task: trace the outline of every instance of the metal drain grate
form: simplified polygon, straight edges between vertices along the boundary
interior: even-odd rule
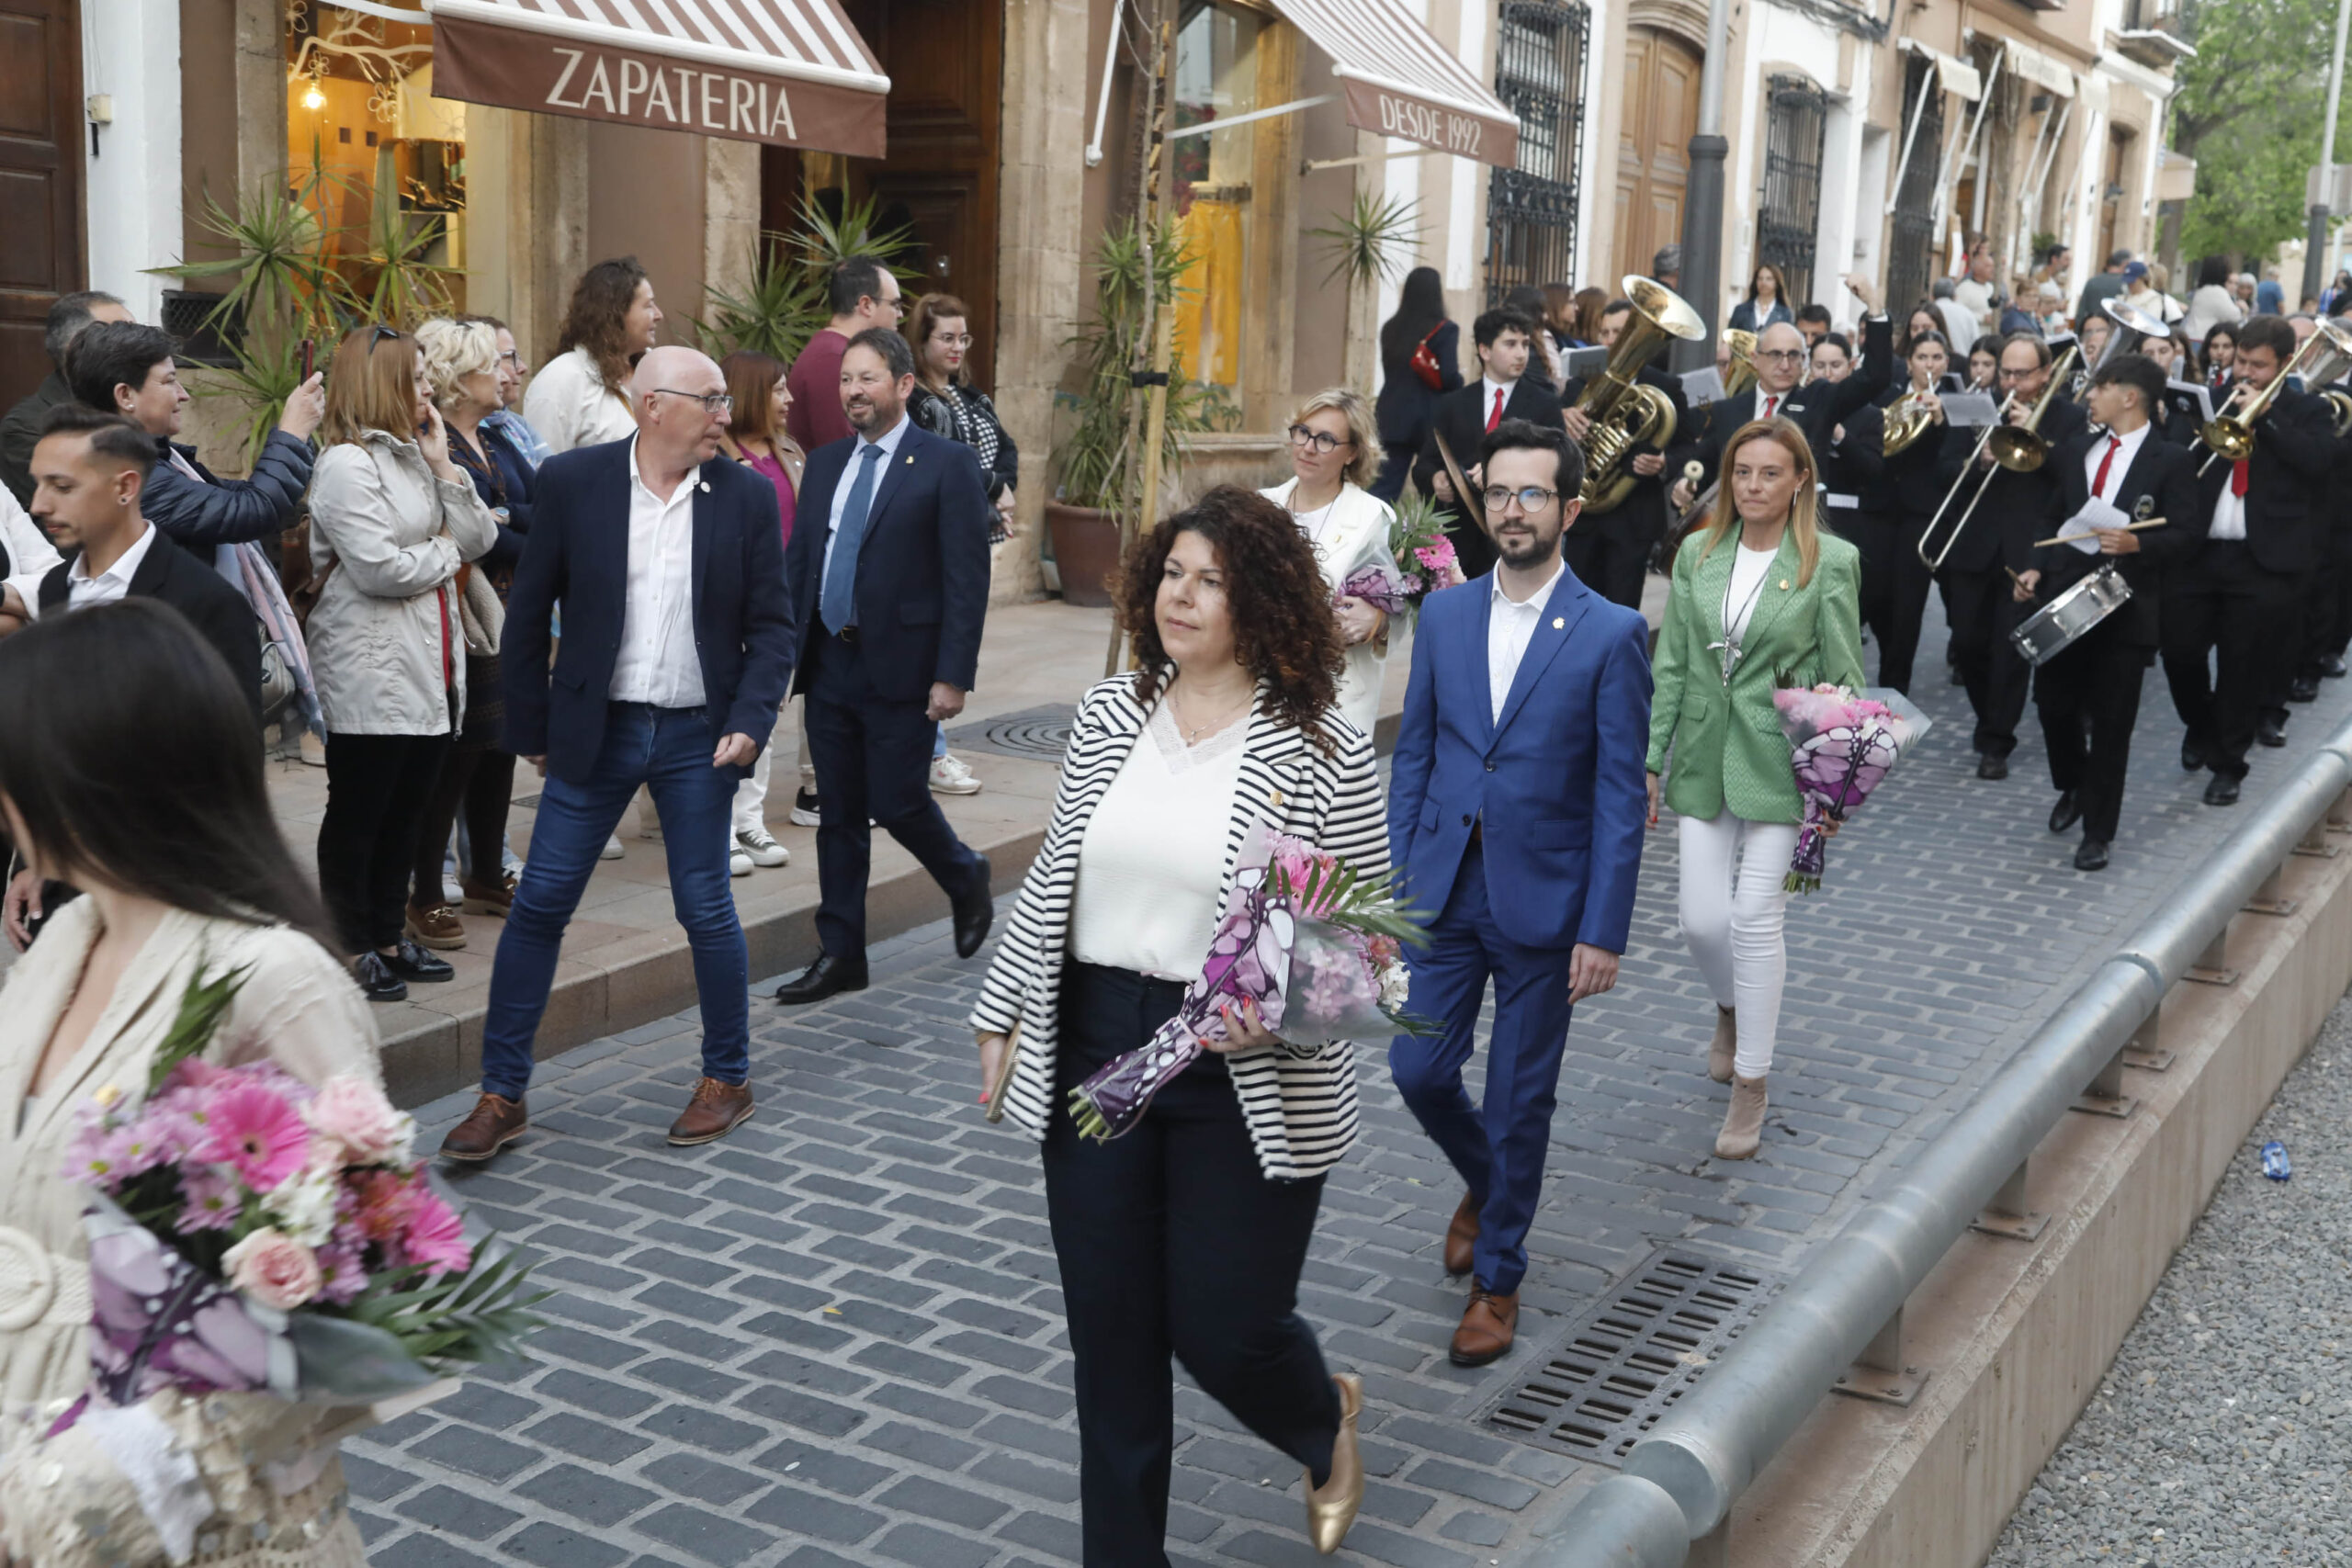
[[[1049,705],[960,726],[947,732],[948,744],[954,749],[985,751],[1028,760],[1059,763],[1074,726],[1075,706],[1068,705]]]
[[[1480,1426],[1596,1463],[1616,1468],[1636,1441],[1661,1418],[1746,1327],[1781,1282],[1753,1269],[1706,1259],[1679,1247],[1658,1251],[1618,1286],[1542,1359],[1534,1373],[1484,1414]]]

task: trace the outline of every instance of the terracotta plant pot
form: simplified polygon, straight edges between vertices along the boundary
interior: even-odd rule
[[[1114,513],[1048,502],[1044,509],[1065,602],[1074,605],[1106,608],[1113,602],[1105,582],[1120,558],[1120,527]]]

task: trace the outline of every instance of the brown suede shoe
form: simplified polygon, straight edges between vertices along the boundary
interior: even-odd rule
[[[516,886],[516,878],[511,874],[505,874],[495,883],[484,883],[469,876],[461,881],[463,895],[460,906],[462,914],[503,918],[510,912]]]
[[[1740,1161],[1754,1156],[1759,1145],[1761,1130],[1768,1107],[1768,1078],[1735,1077],[1733,1096],[1714,1148],[1716,1157]]]
[[[1450,1360],[1456,1366],[1472,1367],[1487,1365],[1509,1352],[1513,1343],[1518,1312],[1518,1292],[1498,1295],[1475,1283],[1468,1305],[1451,1343]]]
[[[429,907],[412,903],[407,906],[405,921],[407,933],[422,946],[437,951],[462,950],[467,944],[467,932],[456,908],[445,902],[436,902]]]
[[[1470,1272],[1474,1265],[1474,1246],[1481,1227],[1480,1210],[1473,1196],[1466,1191],[1448,1226],[1444,1241],[1443,1260],[1447,1274],[1457,1277]]]
[[[486,1090],[481,1094],[474,1111],[446,1136],[440,1151],[445,1158],[470,1163],[486,1162],[526,1130],[528,1122],[523,1100],[508,1100]]]
[[[698,1079],[691,1101],[669,1131],[668,1141],[672,1145],[685,1146],[706,1144],[725,1136],[751,1116],[754,1108],[750,1084],[730,1085],[706,1076]]]

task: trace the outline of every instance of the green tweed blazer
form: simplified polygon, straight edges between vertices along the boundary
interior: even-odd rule
[[[1741,654],[1727,687],[1722,674],[1723,641],[1724,603],[1736,553],[1736,534],[1706,553],[1703,533],[1694,531],[1677,554],[1669,600],[1656,652],[1648,772],[1668,774],[1664,799],[1677,814],[1711,820],[1728,806],[1743,820],[1792,824],[1802,820],[1802,804],[1791,767],[1792,753],[1771,698],[1777,687],[1830,682],[1859,689],[1863,685],[1859,605],[1860,555],[1855,546],[1823,529],[1815,573],[1809,583],[1799,584],[1800,558],[1793,534],[1786,535],[1750,618]]]

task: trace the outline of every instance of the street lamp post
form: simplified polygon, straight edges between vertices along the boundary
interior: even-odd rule
[[[2340,103],[2348,27],[2352,27],[2352,0],[2340,0],[2328,86],[2317,199],[2311,208],[2301,294],[2304,299],[2318,299],[2324,286],[2324,265],[2334,222],[2331,209],[2335,130]]]
[[[1696,132],[1688,145],[1690,164],[1681,239],[1682,266],[1678,291],[1696,310],[1709,330],[1705,338],[1675,343],[1672,366],[1679,371],[1712,367],[1722,308],[1721,265],[1727,141],[1723,133],[1724,81],[1731,0],[1711,0]]]

